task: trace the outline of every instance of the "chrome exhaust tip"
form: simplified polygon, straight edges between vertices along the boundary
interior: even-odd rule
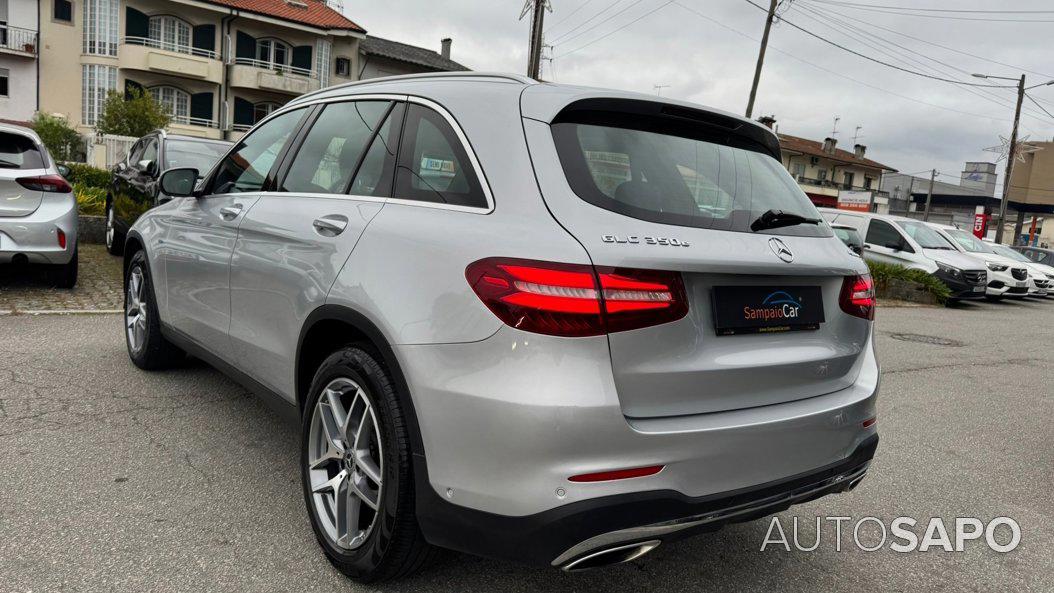
[[[649,541],[629,544],[606,548],[584,555],[564,565],[561,569],[567,572],[577,572],[629,562],[639,558],[652,551],[661,544],[661,540],[651,540]]]

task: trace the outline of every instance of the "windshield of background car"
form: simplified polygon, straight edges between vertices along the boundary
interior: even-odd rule
[[[617,127],[595,123],[603,117],[590,117],[591,123],[557,123],[552,126],[554,138],[564,172],[574,192],[582,199],[596,206],[638,219],[667,224],[727,231],[750,232],[750,224],[766,211],[774,209],[812,219],[820,219],[820,214],[779,161],[764,153],[710,141],[627,127],[635,124],[620,119]],[[828,225],[802,224],[764,231],[771,234],[807,236],[832,236]]]
[[[990,254],[995,253],[993,249],[971,234],[961,230],[946,230],[947,234],[952,237],[955,241],[967,251],[973,253],[983,253]]]
[[[229,149],[230,145],[207,142],[199,142],[169,139],[165,145],[165,169],[189,167],[197,169],[200,175],[205,175],[213,166]]]
[[[39,151],[31,139],[20,134],[0,132],[0,168],[15,169],[39,169],[44,167],[43,160]]]
[[[999,255],[1021,262],[1034,263],[1032,260],[1020,253],[1006,246],[997,244],[989,245],[984,245],[989,248],[994,252]]]
[[[937,231],[923,222],[907,221],[897,221],[897,224],[913,239],[924,249],[936,249],[955,250],[954,245]]]
[[[845,243],[851,245],[862,245],[862,240],[858,232],[852,229],[841,227],[834,227],[833,230],[836,236]]]

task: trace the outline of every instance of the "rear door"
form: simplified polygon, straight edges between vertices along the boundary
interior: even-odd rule
[[[271,190],[263,193],[242,224],[231,262],[231,345],[238,366],[274,390],[292,396],[297,337],[308,313],[324,303],[331,287],[366,226],[377,215],[391,191],[399,129],[404,106],[391,98],[379,98],[329,103],[319,106],[290,150]]]
[[[0,218],[13,217],[25,217],[35,212],[40,205],[43,197],[43,192],[29,189],[18,183],[18,178],[38,176],[47,174],[45,157],[30,137],[12,132],[0,131]]]
[[[743,123],[728,117],[712,118],[682,110],[673,118],[662,104],[631,101],[632,118],[619,115],[620,101],[605,100],[600,109],[561,113],[551,124],[525,118],[525,129],[543,196],[555,218],[584,245],[597,267],[680,272],[689,306],[686,317],[660,325],[608,334],[613,371],[623,412],[631,418],[700,414],[775,404],[829,393],[849,386],[855,379],[869,341],[870,323],[842,312],[838,301],[845,277],[859,273],[862,265],[823,223],[752,232],[749,225],[767,210],[778,209],[818,219],[819,214],[772,154],[775,140],[767,149],[735,129]],[[778,327],[731,327],[761,309],[782,309],[787,303],[802,316]]]

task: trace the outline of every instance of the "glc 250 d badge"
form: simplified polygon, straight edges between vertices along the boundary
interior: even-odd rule
[[[778,258],[787,263],[791,263],[794,259],[794,255],[783,241],[777,238],[771,238],[769,241],[769,246],[772,251]]]
[[[682,247],[689,247],[690,243],[686,241],[675,238],[643,236],[630,236],[622,237],[615,235],[602,235],[602,240],[606,243],[633,244],[643,244]]]

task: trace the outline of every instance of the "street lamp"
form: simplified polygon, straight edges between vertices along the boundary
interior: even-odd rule
[[[1043,86],[1054,84],[1054,80],[1039,84],[1025,87],[1026,76],[1022,74],[1019,79],[978,73],[972,73],[973,77],[985,79],[999,79],[1017,82],[1018,95],[1016,105],[1011,136],[1009,142],[1003,192],[1001,201],[995,240],[1001,244],[1004,232],[1006,209],[1009,197],[1010,183],[1015,156],[1022,103],[1027,90]]]

